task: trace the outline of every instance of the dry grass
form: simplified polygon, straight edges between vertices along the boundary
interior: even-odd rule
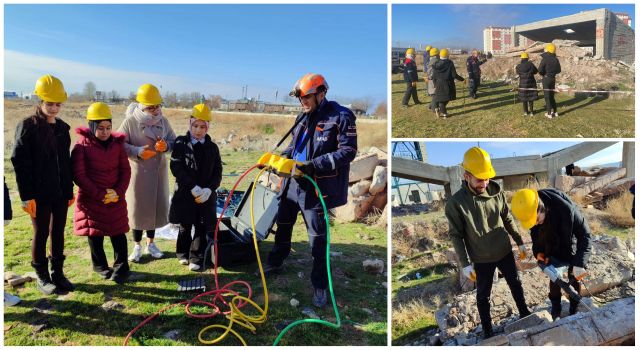
[[[431,308],[421,299],[414,299],[401,305],[393,310],[393,322],[394,326],[409,327],[417,322],[427,319],[434,319],[434,313],[433,308]]]
[[[631,210],[634,197],[630,192],[624,191],[622,194],[618,196],[607,201],[606,208],[605,206],[604,212],[608,214],[608,218],[611,223],[616,226],[621,227],[634,227],[635,223],[634,219],[631,215]]]
[[[291,126],[295,116],[291,115],[281,115],[220,112],[214,111],[209,134],[219,146],[245,150],[259,150],[270,151]],[[15,125],[21,120],[34,112],[35,104],[29,101],[19,100],[5,100],[4,111],[4,127],[5,149],[10,150],[13,146]],[[365,150],[373,146],[387,150],[387,125],[386,120],[358,120],[358,149]],[[91,103],[68,103],[63,106],[60,117],[74,129],[79,126],[86,126],[85,120],[86,110]],[[169,120],[176,134],[180,135],[186,133],[188,125],[190,110],[182,109],[164,108],[163,113]],[[113,120],[114,128],[118,127],[124,118],[127,105],[115,105],[110,107],[114,116]],[[229,140],[229,135],[235,135],[227,145],[221,145],[222,140]],[[72,132],[72,144],[76,142],[77,136]]]

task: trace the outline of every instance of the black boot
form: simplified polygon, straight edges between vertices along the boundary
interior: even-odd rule
[[[556,299],[550,299],[551,303],[551,315],[553,320],[560,318],[562,310],[561,299],[562,298],[558,298]]]
[[[576,314],[578,310],[579,302],[572,299],[570,301],[570,305],[569,314],[572,315]]]
[[[57,288],[59,292],[72,291],[74,290],[74,286],[65,276],[63,270],[63,266],[65,258],[64,255],[59,257],[50,257],[51,267],[51,279]]]
[[[38,263],[32,262],[31,265],[35,270],[37,278],[36,285],[39,291],[46,295],[50,295],[56,292],[56,285],[53,284],[50,277],[47,263]]]

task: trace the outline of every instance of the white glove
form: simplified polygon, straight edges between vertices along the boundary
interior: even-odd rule
[[[521,245],[518,247],[519,251],[519,260],[522,261],[526,260],[527,258],[527,252],[526,245]]]
[[[195,201],[198,203],[202,203],[206,202],[209,198],[212,192],[211,189],[207,188],[203,188],[201,192],[201,195],[195,198]]]
[[[568,270],[568,266],[559,266],[561,267],[556,267],[556,270],[558,277],[562,279],[564,275]]]
[[[476,281],[476,273],[474,269],[473,265],[468,265],[462,271],[464,276],[474,282]]]
[[[202,193],[202,188],[196,185],[195,187],[191,189],[191,193],[194,198],[195,198],[199,197]]]
[[[577,281],[579,281],[583,279],[588,274],[587,270],[581,267],[574,267],[573,270],[573,274]]]
[[[553,265],[547,265],[547,266],[543,271],[550,279],[553,283],[554,282],[556,281],[558,277],[558,273],[556,269]]]

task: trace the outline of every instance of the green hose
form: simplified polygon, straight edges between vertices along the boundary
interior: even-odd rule
[[[307,179],[312,183],[316,190],[324,211],[327,230],[327,237],[326,260],[328,279],[329,289],[336,318],[336,324],[327,321],[315,319],[306,319],[295,321],[282,330],[275,340],[273,346],[276,346],[287,331],[288,332],[291,328],[304,323],[317,323],[337,329],[339,329],[341,325],[341,321],[336,302],[333,288],[330,264],[330,229],[328,213],[321,191],[316,182],[306,174],[302,176]]]

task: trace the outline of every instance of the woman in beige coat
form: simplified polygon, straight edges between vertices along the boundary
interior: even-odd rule
[[[168,163],[164,153],[171,151],[176,136],[167,119],[162,114],[161,105],[162,99],[157,88],[150,84],[144,84],[138,90],[136,101],[128,106],[125,118],[118,131],[126,134],[125,147],[131,164],[131,181],[126,193],[127,208],[129,215],[129,225],[132,229],[135,243],[133,251],[129,257],[129,261],[139,262],[142,254],[141,240],[143,230],[147,231],[147,246],[144,252],[155,258],[160,258],[164,255],[153,242],[156,228],[164,226],[168,223],[169,197]]]

